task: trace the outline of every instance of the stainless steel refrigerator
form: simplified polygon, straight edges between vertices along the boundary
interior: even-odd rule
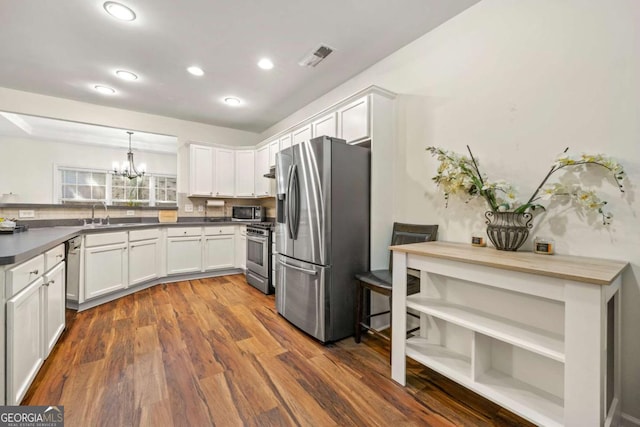
[[[355,289],[354,274],[368,270],[369,255],[370,151],[366,148],[347,145],[344,140],[324,136],[312,139],[281,151],[276,157],[276,244],[278,255],[276,269],[276,309],[282,316],[302,330],[323,342],[335,341],[353,334],[355,329],[354,320]]]

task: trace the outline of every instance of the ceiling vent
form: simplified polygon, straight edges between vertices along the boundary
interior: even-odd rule
[[[321,45],[316,48],[308,55],[303,58],[298,64],[301,66],[311,67],[315,67],[329,55],[333,52],[333,49],[325,45]]]

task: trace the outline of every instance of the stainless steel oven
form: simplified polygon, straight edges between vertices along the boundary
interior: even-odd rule
[[[247,226],[247,242],[246,275],[247,282],[258,289],[267,294],[273,293],[274,289],[272,283],[272,270],[271,261],[272,245],[271,232],[272,224],[251,224]]]

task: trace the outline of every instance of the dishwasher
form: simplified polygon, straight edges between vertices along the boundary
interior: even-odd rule
[[[66,242],[67,267],[66,270],[66,301],[71,302],[78,303],[79,299],[80,271],[80,260],[82,244],[82,236],[77,236]]]

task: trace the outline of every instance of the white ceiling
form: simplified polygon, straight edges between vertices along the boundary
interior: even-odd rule
[[[0,136],[31,139],[49,142],[57,142],[96,145],[127,149],[129,145],[129,135],[122,129],[87,124],[19,114],[0,112]],[[170,154],[177,154],[177,137],[141,132],[134,132],[131,139],[132,148],[134,152],[143,151]],[[2,141],[0,137],[0,152],[2,145]]]
[[[138,18],[131,22],[119,21],[104,13],[103,0],[3,0],[0,7],[0,86],[103,105],[257,132],[262,131],[480,0],[477,0],[136,0],[120,1],[135,10]],[[336,50],[315,68],[301,67],[297,63],[322,42]],[[119,80],[113,73],[118,69],[129,70],[141,76],[137,82]],[[232,108],[222,103],[221,99],[229,94],[243,99],[243,106]],[[117,95],[104,96],[91,89],[98,83],[117,89]],[[255,65],[264,55],[274,60],[275,68],[264,72]],[[196,64],[205,70],[205,75],[199,78],[188,74],[185,69]]]

